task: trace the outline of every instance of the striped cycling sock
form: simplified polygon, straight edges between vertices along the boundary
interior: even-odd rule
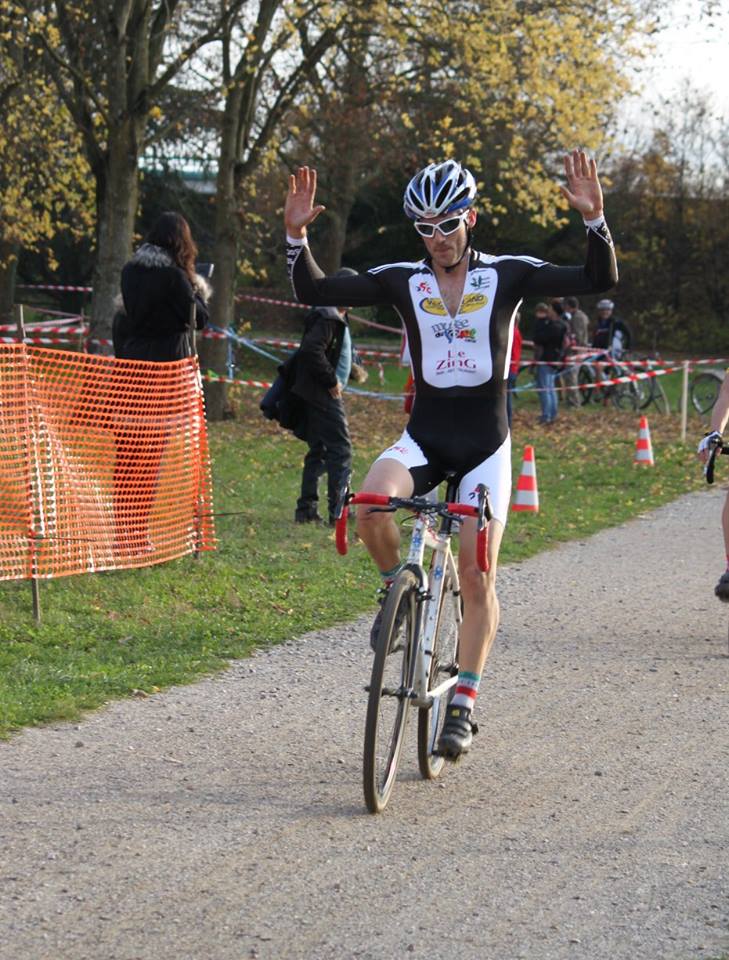
[[[475,703],[478,692],[480,682],[480,678],[477,674],[466,671],[460,671],[458,677],[455,693],[452,702],[452,706],[461,707],[466,707],[472,710]]]
[[[403,565],[401,561],[396,566],[389,570],[385,571],[380,571],[380,575],[382,579],[384,588],[389,588]]]

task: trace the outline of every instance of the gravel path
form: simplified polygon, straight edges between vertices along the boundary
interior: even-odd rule
[[[0,746],[0,959],[5,960],[240,960],[331,960],[413,957],[471,960],[688,960],[729,955],[729,783],[727,612],[711,594],[723,557],[718,523],[722,492],[689,495],[640,519],[501,570],[502,624],[479,702],[481,729],[469,758],[432,785],[419,780],[413,736],[390,807],[380,818],[364,813],[360,775],[369,619],[309,635],[236,663],[223,675],[143,700],[117,702],[80,723],[30,730]]]

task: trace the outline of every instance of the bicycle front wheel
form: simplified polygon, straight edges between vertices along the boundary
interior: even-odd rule
[[[435,780],[441,772],[444,764],[444,758],[435,754],[438,737],[444,721],[447,707],[455,691],[455,680],[458,674],[458,636],[462,613],[462,600],[451,575],[446,573],[440,597],[440,607],[433,639],[433,651],[428,686],[428,692],[436,688],[450,677],[454,679],[454,684],[434,699],[429,708],[420,708],[418,714],[418,762],[422,778]]]
[[[690,393],[692,404],[699,414],[706,414],[712,409],[716,402],[722,382],[722,378],[716,374],[708,371],[699,374],[694,377],[690,389]]]
[[[418,581],[412,571],[404,569],[397,576],[390,589],[384,605],[380,630],[372,668],[365,728],[363,767],[363,783],[366,806],[371,813],[380,813],[387,804],[395,782],[410,704],[409,673],[410,661],[417,625],[417,597]]]

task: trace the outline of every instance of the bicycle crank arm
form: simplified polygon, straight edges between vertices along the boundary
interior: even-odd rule
[[[382,687],[381,691],[382,695],[395,697],[402,700],[406,699],[416,700],[416,694],[412,688],[403,688],[405,687],[394,688]],[[364,688],[366,692],[370,692],[370,685],[366,685]]]

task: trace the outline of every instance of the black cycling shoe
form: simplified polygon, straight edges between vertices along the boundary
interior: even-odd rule
[[[721,600],[725,602],[729,602],[729,569],[720,578],[714,590],[716,596]]]
[[[295,511],[294,519],[296,523],[321,523],[323,519],[315,507],[313,508],[297,508]]]
[[[473,735],[478,731],[477,724],[471,720],[471,709],[464,706],[456,706],[448,705],[446,713],[446,718],[438,740],[437,749],[437,754],[451,760],[456,760],[470,749]]]

